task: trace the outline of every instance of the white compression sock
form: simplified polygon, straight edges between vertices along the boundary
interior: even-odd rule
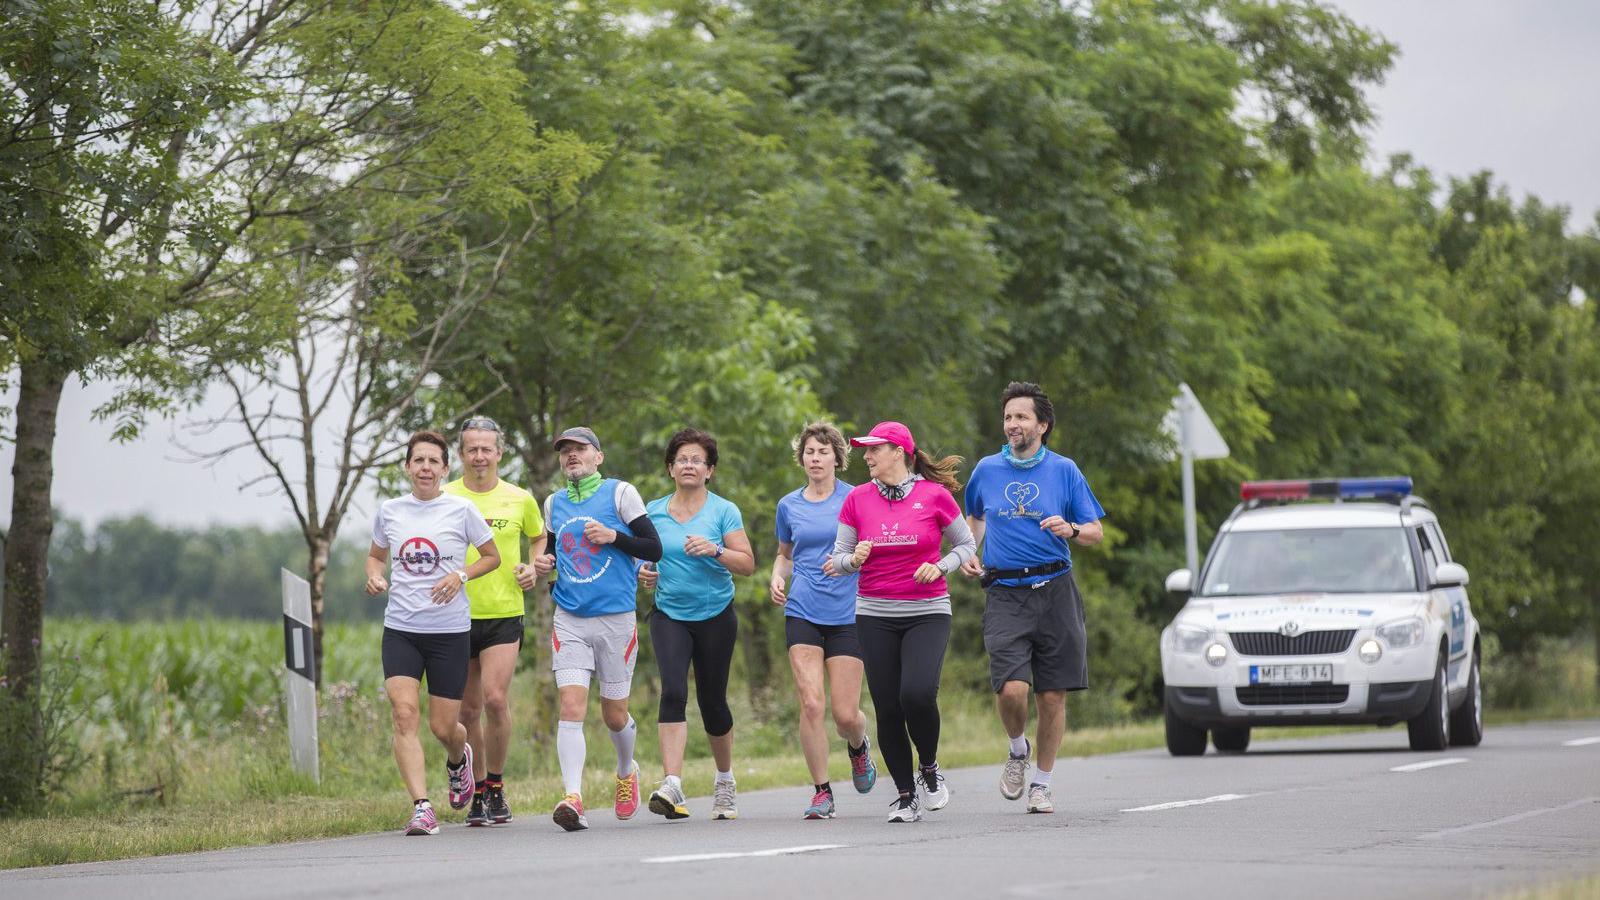
[[[586,755],[586,744],[582,722],[563,721],[558,722],[557,747],[559,763],[565,792],[581,794],[583,769]]]
[[[716,775],[716,782],[734,782],[735,780],[731,770],[725,772],[719,770]]]
[[[1010,737],[1010,755],[1014,757],[1022,757],[1026,755],[1029,749],[1027,740],[1025,736]]]
[[[1052,772],[1038,769],[1036,769],[1029,783],[1042,785],[1047,787],[1051,785]]]
[[[622,730],[610,731],[610,736],[616,750],[617,758],[617,777],[626,778],[632,771],[634,763],[634,753],[637,731],[635,720],[630,716]]]
[[[680,776],[670,775],[664,775],[662,782],[664,787],[676,788],[681,791],[682,789]]]

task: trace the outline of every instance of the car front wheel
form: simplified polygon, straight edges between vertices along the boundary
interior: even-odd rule
[[[1410,748],[1415,751],[1438,751],[1447,748],[1449,714],[1447,688],[1445,677],[1446,658],[1441,651],[1438,661],[1428,702],[1419,715],[1407,721]]]
[[[1169,701],[1164,704],[1164,715],[1166,742],[1170,754],[1174,756],[1199,756],[1205,754],[1207,741],[1207,730],[1189,723],[1177,716]]]

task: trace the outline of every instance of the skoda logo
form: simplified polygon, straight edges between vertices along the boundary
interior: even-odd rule
[[[1281,625],[1279,629],[1280,634],[1286,637],[1294,637],[1300,632],[1301,626],[1299,622],[1294,620],[1290,620]]]

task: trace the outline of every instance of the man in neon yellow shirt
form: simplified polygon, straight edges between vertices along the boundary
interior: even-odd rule
[[[537,575],[522,561],[522,538],[530,540],[531,557],[543,554],[546,538],[539,504],[528,491],[499,479],[498,468],[505,449],[503,431],[491,418],[475,417],[464,422],[459,438],[464,477],[445,485],[444,491],[470,500],[486,520],[502,559],[516,564],[503,566],[465,586],[471,610],[470,655],[468,678],[459,716],[473,747],[475,790],[466,823],[473,827],[512,820],[503,785],[503,773],[511,732],[508,694],[523,636],[524,592],[533,588]],[[476,550],[468,550],[468,565],[477,558]]]

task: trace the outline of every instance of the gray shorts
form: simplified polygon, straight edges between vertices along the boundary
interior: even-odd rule
[[[558,687],[579,686],[588,687],[591,681],[599,681],[601,698],[616,700],[628,698],[637,657],[638,644],[635,612],[630,611],[593,617],[581,617],[557,606],[554,612],[552,632],[552,667]]]
[[[1087,689],[1087,645],[1083,603],[1070,570],[1036,588],[993,585],[987,588],[983,622],[984,644],[990,660],[990,677],[993,690],[998,693],[1007,681],[1029,682],[1035,691],[1075,691]]]

